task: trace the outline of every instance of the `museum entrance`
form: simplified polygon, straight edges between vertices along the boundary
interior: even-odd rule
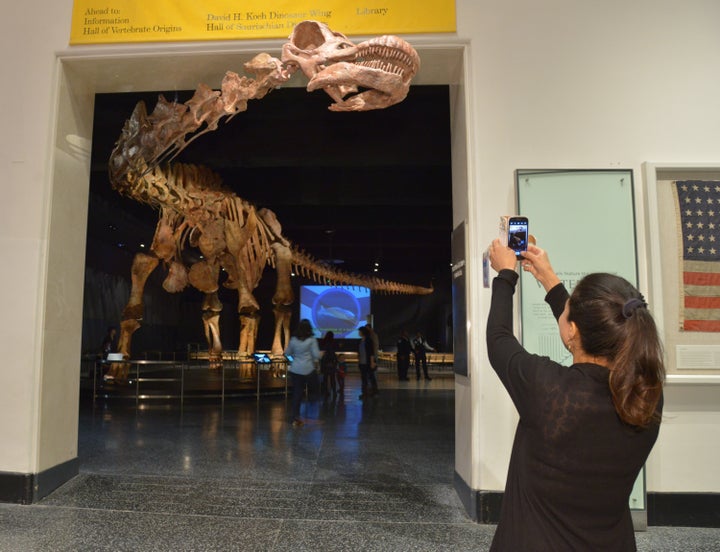
[[[328,97],[296,87],[276,90],[215,131],[193,142],[173,163],[182,166],[205,166],[221,179],[226,196],[237,198],[256,212],[271,211],[293,249],[302,250],[309,263],[293,273],[292,284],[291,327],[301,318],[310,319],[318,338],[333,330],[340,351],[356,352],[359,326],[371,319],[383,352],[392,353],[402,330],[412,338],[420,331],[446,364],[452,364],[449,232],[452,228],[452,209],[448,85],[413,86],[408,98],[392,108],[364,113],[334,113],[327,110]],[[130,293],[132,260],[148,253],[158,222],[157,209],[119,194],[108,182],[108,161],[128,117],[140,102],[151,112],[160,96],[183,104],[194,91],[163,91],[147,93],[97,94],[95,98],[88,219],[82,350],[88,357],[97,352],[107,327],[118,327]],[[162,263],[153,270],[144,287],[146,307],[140,327],[132,335],[131,359],[184,360],[208,351],[202,319],[204,295],[190,285],[172,294],[164,289],[170,263]],[[228,360],[237,360],[241,332],[236,288],[224,266],[218,278],[218,336]],[[278,277],[274,266],[266,266],[253,293],[260,309],[255,353],[267,353],[273,343],[274,321],[272,303]],[[196,264],[202,256],[191,235],[183,244],[182,261]],[[357,284],[360,277],[372,285],[387,281],[374,291]],[[418,290],[399,294],[402,285],[417,286]],[[335,274],[336,282],[322,281],[326,273]]]
[[[412,234],[420,234],[429,219],[427,215],[428,201],[420,199],[420,188],[414,189],[411,184],[420,182],[412,177],[399,186],[399,192],[394,195],[404,198],[401,202],[383,206],[384,197],[378,197],[378,188],[371,187],[388,169],[373,161],[373,157],[362,151],[361,145],[372,141],[373,137],[386,133],[382,122],[377,122],[367,135],[354,134],[351,130],[332,137],[335,143],[347,142],[348,152],[343,157],[352,158],[361,166],[374,166],[375,172],[354,181],[346,175],[341,178],[350,186],[333,186],[338,179],[335,169],[343,165],[336,151],[319,150],[318,157],[326,160],[322,167],[308,163],[299,167],[288,166],[287,159],[272,162],[282,166],[278,176],[269,177],[267,167],[242,153],[256,143],[259,134],[253,133],[253,140],[242,142],[238,156],[246,171],[253,172],[261,180],[274,180],[283,185],[285,193],[270,192],[271,188],[259,186],[258,191],[265,193],[256,198],[243,187],[242,178],[239,186],[243,196],[261,205],[269,199],[274,200],[272,210],[285,210],[281,222],[289,235],[297,228],[299,245],[304,246],[305,242],[322,246],[319,255],[321,259],[347,261],[354,252],[342,253],[338,227],[349,219],[348,210],[340,217],[340,211],[351,206],[356,212],[353,218],[373,222],[377,219],[386,223],[386,228],[357,233],[364,241],[354,243],[353,251],[369,248],[372,254],[364,255],[374,263],[380,261],[385,274],[392,273],[387,269],[394,261],[391,251],[393,247],[414,248],[416,252],[430,246],[409,236],[397,241],[387,237],[400,231],[390,229],[389,221],[406,220]],[[58,147],[71,149],[72,157],[81,165],[88,161],[84,156],[89,155],[92,160],[91,172],[100,174],[105,168],[95,166],[95,149],[77,137],[87,135],[87,128],[93,127],[93,142],[102,136],[110,137],[119,132],[116,120],[100,131],[105,119],[100,120],[94,115],[102,97],[114,99],[131,91],[157,97],[157,91],[191,90],[197,82],[215,83],[227,68],[239,68],[254,52],[226,52],[208,51],[155,54],[143,53],[135,54],[121,51],[116,57],[79,57],[62,59],[64,79],[61,96]],[[457,74],[453,73],[462,62],[462,48],[437,49],[429,47],[427,53],[438,69],[418,76],[418,91],[425,87],[434,94],[419,92],[417,95],[436,102],[438,89],[444,96],[445,132],[449,133],[451,126],[448,115],[452,95],[456,94]],[[313,121],[297,121],[297,115],[294,120],[279,121],[274,131],[267,130],[267,148],[278,151],[285,157],[292,155],[303,141],[303,132],[312,133],[322,129],[322,125],[313,126]],[[446,178],[438,177],[447,194],[454,187],[456,192],[452,198],[452,205],[464,211],[466,202],[464,169],[460,174],[448,170]],[[446,331],[452,313],[445,310],[440,314],[432,314],[433,328],[423,328],[427,333],[429,329],[437,336],[436,341],[451,347],[451,336]],[[94,321],[83,332],[83,350],[87,352],[97,340],[97,332],[103,332],[113,322],[109,317]],[[380,145],[380,140],[376,140],[384,158],[401,157],[400,165],[413,163],[407,155],[407,141],[398,140],[391,149]],[[106,271],[99,277],[108,281],[108,267],[124,264],[117,262],[117,258],[129,255],[126,250],[109,262],[103,254],[86,263],[95,271]],[[285,100],[278,92],[278,102],[269,116],[277,118],[280,111],[308,114],[308,107],[293,107],[293,100]],[[177,344],[186,345],[203,342],[196,336],[185,341],[174,336],[171,346],[164,342],[140,348],[148,351],[177,349]],[[229,314],[226,326],[229,344],[237,340],[236,326],[232,322],[233,316]],[[447,277],[449,290],[449,235],[452,228],[452,211],[445,218],[448,254]],[[149,235],[144,231],[137,235],[137,244],[152,239],[152,225],[143,220],[139,227],[146,226],[150,229]],[[397,280],[413,272],[412,263],[406,262],[406,266],[397,268]],[[108,254],[111,249],[122,250],[119,243],[129,244],[127,239],[112,244],[111,240],[102,245]],[[145,339],[151,340],[169,334],[166,328],[156,332],[145,332]],[[100,238],[100,226],[88,233],[88,250],[92,241]],[[336,212],[331,224],[319,214],[322,210],[332,210]],[[396,169],[393,174],[385,175],[385,192],[389,189],[388,182],[396,181],[398,173]],[[386,312],[397,313],[400,309],[390,296]],[[305,190],[308,196],[298,201],[298,195],[287,190]],[[422,121],[424,114],[422,109],[415,112],[415,122]],[[396,339],[388,333],[384,336],[390,348]],[[324,106],[318,105],[318,92],[312,99],[325,117]],[[237,116],[252,115],[260,105],[251,105],[247,113]],[[303,212],[312,224],[299,224]],[[151,316],[162,321],[162,306],[158,313]],[[63,177],[56,178],[56,186],[63,187]],[[320,195],[322,201],[313,203],[309,198],[316,198]],[[110,288],[117,289],[114,280],[110,277]],[[293,88],[288,95],[294,97],[299,91]],[[103,207],[113,210],[112,200]],[[133,219],[131,207],[129,216],[124,214],[123,218]],[[116,278],[127,278],[127,271],[124,275],[116,274]],[[411,330],[420,329],[414,321]],[[226,158],[218,164],[229,165]],[[457,189],[463,190],[463,196],[458,196]],[[94,212],[91,197],[89,209]],[[428,186],[428,182],[422,181],[423,188]],[[100,197],[100,204],[108,199]],[[416,254],[418,258],[431,256]],[[374,312],[382,312],[378,305]],[[393,327],[399,330],[400,323]],[[226,310],[232,311],[233,304]],[[309,95],[301,90],[303,96]],[[429,172],[426,165],[423,170]],[[93,194],[92,185],[89,194]]]

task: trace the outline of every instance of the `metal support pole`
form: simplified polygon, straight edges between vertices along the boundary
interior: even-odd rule
[[[181,363],[180,367],[181,369],[181,384],[180,397],[181,409],[184,405],[184,381],[185,363]]]
[[[258,402],[260,398],[260,364],[256,362],[255,365],[256,369],[257,389],[256,396]]]
[[[95,406],[97,395],[97,380],[98,364],[102,362],[103,361],[95,361],[94,365],[93,374],[93,406]],[[102,366],[102,364],[99,365]]]
[[[224,409],[225,397],[225,363],[223,359],[221,366],[222,366],[221,371],[221,405]]]
[[[136,408],[139,404],[139,397],[140,375],[140,366],[139,362],[135,364],[136,368]]]
[[[286,360],[285,365],[285,399],[287,402],[288,394],[288,385],[289,373],[288,366],[289,368],[289,364]]]

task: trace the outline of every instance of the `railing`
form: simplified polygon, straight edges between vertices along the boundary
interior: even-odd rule
[[[83,376],[87,375],[92,384],[92,398],[94,403],[100,398],[117,398],[134,399],[137,404],[144,399],[179,399],[181,403],[190,398],[219,398],[223,404],[227,397],[254,396],[258,399],[263,395],[282,393],[287,397],[288,391],[287,362],[282,359],[271,359],[271,363],[262,363],[227,352],[219,368],[211,368],[201,353],[191,360],[160,360],[168,354],[156,355],[149,353],[142,356],[158,356],[157,360],[142,359],[121,361],[108,361],[84,359],[81,369]],[[429,372],[447,371],[452,373],[454,356],[450,353],[437,353],[429,352],[427,356]],[[378,364],[380,371],[392,374],[397,370],[397,360],[395,352],[380,352]],[[357,352],[343,352],[349,371],[357,369]],[[113,371],[125,372],[126,376],[121,379],[106,378],[106,372],[114,366]],[[414,364],[411,356],[411,370]]]
[[[426,352],[426,358],[429,371],[448,371],[453,372],[454,360],[454,355],[451,353]],[[381,352],[379,354],[378,364],[380,369],[384,369],[389,371],[393,371],[397,369],[397,354],[394,352]],[[410,354],[410,366],[414,367],[414,354]]]
[[[274,360],[266,364],[257,363],[254,359],[225,360],[219,368],[211,368],[206,361],[137,360],[111,361],[98,360],[93,364],[91,376],[93,404],[100,398],[121,398],[134,399],[137,405],[143,399],[179,399],[181,404],[188,398],[220,398],[223,403],[227,397],[255,395],[258,400],[262,394],[281,393],[287,396],[288,391],[287,362],[283,360]],[[122,374],[120,378],[106,374],[108,370]]]

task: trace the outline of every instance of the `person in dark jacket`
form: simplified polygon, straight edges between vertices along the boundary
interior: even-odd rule
[[[401,381],[409,381],[408,374],[410,363],[410,358],[412,351],[412,345],[408,336],[407,331],[403,330],[401,333],[397,342],[397,351],[396,355],[397,359],[397,363],[398,379]]]
[[[378,394],[378,386],[376,377],[377,361],[374,344],[370,332],[366,326],[363,326],[358,329],[361,337],[358,348],[358,364],[361,376],[361,386],[362,392],[359,398],[363,400]]]
[[[422,368],[425,380],[430,381],[431,379],[428,372],[427,355],[428,351],[433,352],[436,350],[428,344],[423,334],[419,330],[413,340],[413,348],[415,359],[416,376],[417,380],[420,380],[420,369],[422,364]]]
[[[545,251],[531,244],[523,256],[522,265],[547,291],[546,300],[558,322],[560,337],[573,359],[570,367],[526,351],[513,334],[513,296],[519,276],[515,269],[517,262],[514,251],[495,239],[488,251],[491,265],[498,273],[492,284],[492,298],[487,327],[487,346],[490,363],[505,387],[520,416],[514,441],[500,516],[490,551],[567,551],[590,550],[621,552],[637,550],[628,499],[635,481],[658,436],[662,410],[665,371],[660,340],[653,319],[641,294],[626,280],[610,273],[587,274],[569,295],[552,268]]]
[[[107,360],[108,354],[115,352],[117,346],[116,339],[117,328],[113,326],[107,328],[107,332],[102,342],[101,347],[101,356],[103,360]]]
[[[322,378],[321,389],[321,393],[324,398],[328,398],[331,391],[334,398],[337,394],[337,351],[338,349],[337,342],[334,338],[334,332],[327,331],[320,345],[322,356],[320,360],[320,367]]]

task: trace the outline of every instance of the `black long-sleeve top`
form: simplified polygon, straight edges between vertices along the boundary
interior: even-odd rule
[[[520,416],[514,441],[499,522],[490,551],[607,551],[620,552],[637,550],[629,506],[629,497],[635,480],[658,436],[659,426],[655,424],[644,430],[625,424],[615,411],[608,382],[608,368],[590,363],[580,363],[567,367],[544,357],[527,352],[513,334],[513,295],[519,274],[511,270],[502,270],[493,281],[491,306],[487,328],[487,345],[490,362],[509,394]],[[548,292],[546,299],[557,319],[562,313],[569,295],[563,285],[559,284]]]

